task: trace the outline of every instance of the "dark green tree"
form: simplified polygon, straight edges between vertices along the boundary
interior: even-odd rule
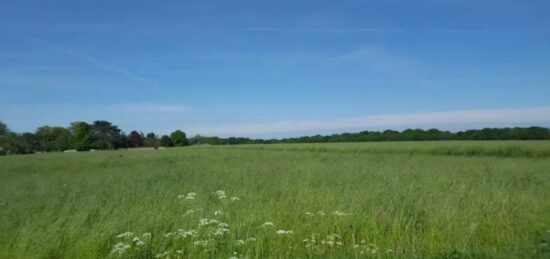
[[[98,149],[112,149],[125,148],[126,146],[125,136],[122,134],[121,130],[110,122],[102,120],[97,120],[91,125],[91,129],[93,134],[93,140],[91,144],[91,148]]]
[[[184,146],[188,145],[188,141],[187,140],[186,135],[183,131],[179,130],[176,130],[170,134],[170,137],[175,147],[176,146]]]
[[[73,146],[76,150],[81,151],[86,151],[90,150],[93,139],[93,134],[91,128],[91,127],[88,123],[84,122],[73,122],[70,127],[70,130],[74,138]]]
[[[173,147],[174,145],[170,137],[166,135],[163,135],[160,139],[160,146],[165,147]]]
[[[0,136],[4,136],[11,131],[8,130],[10,129],[8,129],[6,124],[4,124],[1,120],[0,122]]]
[[[44,126],[37,129],[35,134],[41,150],[46,152],[55,151],[63,151],[71,148],[73,139],[71,132],[67,129],[62,127],[56,127]]]
[[[144,138],[142,133],[138,133],[136,130],[132,130],[128,136],[128,146],[131,147],[137,148],[138,147],[143,147],[144,145]]]
[[[145,145],[148,147],[153,147],[157,148],[159,145],[159,141],[157,137],[154,133],[151,132],[146,135],[145,141]]]

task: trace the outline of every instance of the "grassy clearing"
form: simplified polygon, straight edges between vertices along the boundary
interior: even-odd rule
[[[461,156],[432,155],[432,150],[481,147],[489,151],[506,144],[499,142],[384,143],[177,148],[157,151],[131,152],[60,153],[5,157],[0,157],[0,258],[101,258],[110,257],[153,258],[157,256],[192,258],[243,258],[356,258],[544,258],[550,255],[546,242],[550,239],[550,160],[545,156],[500,157],[486,154]],[[507,142],[533,153],[546,152],[548,142]],[[321,152],[309,152],[321,146]],[[126,232],[134,233],[115,237]]]

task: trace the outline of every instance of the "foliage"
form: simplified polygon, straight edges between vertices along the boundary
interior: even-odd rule
[[[132,130],[128,136],[128,147],[132,147],[136,148],[139,147],[143,147],[144,145],[145,140],[144,139],[143,133],[139,133],[135,130]]]
[[[173,147],[174,145],[170,137],[166,135],[163,135],[160,139],[160,146],[165,147]]]
[[[188,145],[188,141],[187,140],[186,135],[183,131],[179,130],[176,130],[170,134],[170,137],[174,146],[184,146]]]
[[[37,129],[35,134],[38,140],[41,151],[45,152],[58,151],[63,151],[72,148],[72,136],[71,132],[67,129],[62,127],[56,127],[44,126]]]
[[[90,150],[94,137],[91,126],[88,123],[84,122],[73,122],[75,123],[71,123],[71,125],[70,130],[74,137],[74,148],[79,151],[86,151]]]
[[[153,132],[146,134],[145,142],[145,146],[147,147],[151,147],[158,148],[160,145],[159,139],[157,137]]]
[[[121,130],[110,122],[102,120],[92,122],[91,129],[93,135],[93,139],[91,144],[91,148],[98,149],[114,149],[123,148],[127,147],[126,138],[121,132]]]

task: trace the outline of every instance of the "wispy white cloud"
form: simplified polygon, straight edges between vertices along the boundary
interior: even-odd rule
[[[39,37],[26,33],[17,33],[22,37],[28,40],[48,47],[56,50],[61,53],[87,62],[103,70],[120,75],[134,81],[146,84],[153,87],[158,87],[158,83],[154,80],[150,78],[140,75],[127,69],[116,66],[104,60],[94,56],[86,54],[64,45],[52,42],[43,38]]]
[[[464,126],[477,124],[481,124],[487,126],[508,124],[506,125],[513,126],[528,123],[550,123],[550,107],[538,107],[534,108],[506,109],[493,109],[435,112],[425,112],[398,114],[387,114],[350,118],[327,120],[283,121],[264,123],[238,124],[230,124],[207,127],[188,128],[194,134],[230,136],[230,135],[241,136],[264,136],[282,134],[306,132],[323,132],[344,130],[351,129],[371,129],[409,127],[433,127],[441,125],[455,125]]]

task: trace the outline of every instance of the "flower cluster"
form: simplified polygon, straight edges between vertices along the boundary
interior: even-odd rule
[[[111,253],[123,254],[124,253],[134,245],[138,247],[146,245],[146,241],[150,241],[151,235],[150,233],[145,233],[141,236],[144,240],[141,239],[133,233],[131,232],[125,232],[115,236],[117,238],[122,239],[127,241],[125,242],[119,242],[113,246]]]
[[[225,192],[226,191],[220,190],[219,190],[215,192],[215,195],[219,196],[218,197],[218,199],[223,199],[227,198],[227,196]]]
[[[291,230],[285,230],[279,229],[281,230],[277,230],[276,233],[277,234],[281,236],[289,235],[293,235],[295,233]]]
[[[274,223],[269,221],[267,222],[266,222],[263,224],[262,225],[263,228],[271,227],[274,226]]]
[[[111,249],[111,253],[115,253],[122,254],[127,250],[131,248],[131,246],[122,242],[118,242],[120,243],[115,244],[112,250]]]
[[[177,196],[179,198],[177,199],[186,200],[194,200],[196,197],[196,193],[194,192],[190,192],[185,195],[181,194]]]

